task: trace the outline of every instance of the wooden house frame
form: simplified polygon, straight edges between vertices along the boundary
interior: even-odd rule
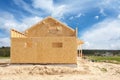
[[[83,44],[83,42],[77,38],[77,29],[75,30],[55,19],[51,17],[48,17],[46,18],[34,25],[30,28],[26,30],[22,33],[17,31],[13,29],[11,29],[11,63],[40,63],[44,64],[49,63],[76,63],[77,55],[77,46]],[[80,54],[81,57],[82,55],[82,48]]]

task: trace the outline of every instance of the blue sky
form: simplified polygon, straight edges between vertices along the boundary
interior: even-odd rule
[[[69,26],[74,29],[77,27],[78,27],[78,37],[86,43],[83,46],[84,49],[120,49],[120,0],[0,0],[0,46],[10,46],[10,29],[12,28],[17,30],[21,32],[28,28],[32,25],[40,21],[44,18],[48,16],[51,16],[59,20],[65,24]]]

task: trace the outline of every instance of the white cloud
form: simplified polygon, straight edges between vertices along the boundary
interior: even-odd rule
[[[14,22],[17,22],[14,20],[14,16],[12,14],[5,12],[1,12],[0,15],[2,15],[0,18],[0,29],[5,29],[3,30],[7,31],[11,28],[10,27],[14,25]],[[11,25],[8,25],[9,24]]]
[[[80,8],[82,7],[83,9],[82,5],[81,7],[78,7],[78,4],[80,6],[80,4],[85,4],[85,1],[76,1],[71,0],[67,1],[62,1],[59,3],[54,3],[54,1],[52,0],[32,0],[33,2],[32,6],[35,8],[44,10],[46,12],[50,14],[54,17],[60,17],[58,18],[63,17],[63,15],[67,13],[72,13],[70,12],[75,13],[75,11],[82,9]],[[87,2],[89,0],[86,1]]]
[[[99,19],[99,16],[95,16],[95,19]]]
[[[63,5],[57,5],[53,4],[53,0],[33,0],[33,4],[32,5],[34,8],[41,9],[46,13],[44,14],[48,14],[56,18],[61,19],[62,18],[64,14],[67,9],[66,10],[66,5],[62,4]]]
[[[23,21],[20,22],[16,21],[16,20],[12,14],[5,12],[1,13],[0,12],[0,16],[2,13],[2,16],[0,18],[0,29],[4,30],[6,33],[7,34],[3,33],[3,35],[8,36],[10,33],[10,29],[12,29],[12,28],[17,30],[21,32],[22,32],[28,28],[35,24],[43,19],[42,17],[35,16],[31,17],[27,17],[21,20]],[[1,38],[0,36],[0,46],[9,46],[10,45],[10,41],[8,37],[4,38]]]
[[[60,19],[64,19],[64,14],[66,13],[66,9],[67,10],[65,5],[60,5],[62,6],[57,7],[52,11],[51,16],[52,16],[60,20]]]
[[[32,14],[39,15],[41,14],[39,10],[37,10],[33,9],[30,5],[25,2],[23,1],[25,0],[13,0],[15,4],[24,10],[25,10]]]
[[[0,13],[0,14],[3,14],[3,16],[0,17],[0,21],[1,23],[0,23],[0,28],[6,30],[8,33],[10,29],[13,28],[19,30],[19,31],[23,31],[34,24],[42,20],[43,18],[42,17],[34,16],[33,17],[26,17],[26,18],[23,18],[21,22],[19,22],[14,18],[14,16],[11,14],[7,12]],[[4,13],[4,14],[3,14]]]
[[[7,37],[3,38],[0,38],[0,47],[5,46],[5,47],[10,46],[10,39]]]
[[[100,12],[103,16],[107,16],[106,15],[103,8],[101,8],[99,14]]]
[[[84,0],[75,0],[77,1],[69,0],[59,1],[59,3],[53,0],[32,0],[32,5],[27,4],[24,0],[14,0],[14,3],[25,10],[33,14],[41,16],[43,15],[47,15],[52,16],[59,19],[63,18],[65,14],[71,14],[75,15],[81,12],[81,13],[85,13],[89,10],[93,8],[100,8],[100,13],[104,16],[106,16],[105,9],[111,9],[117,12],[120,12],[119,4],[119,0],[104,0],[100,1]],[[82,15],[80,14],[75,17],[79,17]],[[42,13],[40,12],[43,11]]]
[[[119,9],[120,1],[118,0],[101,0],[103,1],[99,2],[97,6],[101,8],[101,10],[102,8],[104,13],[104,9],[108,9],[118,13],[120,13],[120,7]]]
[[[95,1],[85,0],[87,1],[81,1],[79,0],[75,1],[71,0],[67,1],[66,0],[64,1],[60,1],[60,3],[56,3],[52,0],[32,0],[33,3],[32,4],[33,7],[37,9],[41,9],[46,12],[44,13],[47,14],[48,14],[54,17],[59,19],[63,18],[65,14],[70,14],[68,13],[72,14],[70,13],[75,14],[79,14],[75,16],[77,18],[83,15],[84,14],[78,13],[82,11],[83,12],[87,10],[85,9],[89,9],[95,7],[93,2]],[[87,5],[90,4],[92,5]]]
[[[120,44],[119,46],[120,42],[120,20],[118,19],[109,19],[105,20],[102,22],[96,24],[92,26],[93,27],[84,32],[81,38],[82,39],[85,41],[84,48],[87,49],[120,49]]]
[[[67,4],[69,8],[69,9],[68,13],[69,12],[75,13],[82,12],[87,9],[89,9],[95,7],[95,5],[92,5],[97,1],[85,0],[80,0],[72,1],[74,0],[70,0],[64,4]],[[63,3],[64,3],[64,2],[63,1]]]
[[[120,13],[118,16],[119,20],[120,18]]]
[[[54,17],[58,18],[59,19],[63,18],[64,12],[65,14],[66,6],[64,5],[60,5],[62,6],[59,6],[55,8],[53,9],[55,10],[53,10],[51,15]]]
[[[39,8],[43,10],[45,10],[49,12],[52,12],[54,10],[53,1],[54,0],[33,0],[33,2],[32,6],[35,8]]]
[[[23,27],[23,29],[19,31],[23,31],[35,24],[43,19],[42,17],[35,16],[33,17],[28,17],[23,19],[22,21],[23,22],[19,24],[22,24],[18,26],[20,27]]]
[[[84,14],[80,13],[74,17],[77,17],[78,18],[82,16]]]
[[[82,16],[86,16],[84,14],[80,13],[75,16],[72,16],[68,19],[71,20],[74,18],[80,18]]]

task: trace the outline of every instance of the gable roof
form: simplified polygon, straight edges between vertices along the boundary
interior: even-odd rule
[[[74,32],[75,30],[61,22],[50,16],[49,16],[45,18],[41,21],[35,24],[26,30],[23,32],[25,32],[32,29],[33,28],[37,25],[43,23],[44,23],[45,20],[50,19],[51,19],[60,24],[66,27],[70,30]]]

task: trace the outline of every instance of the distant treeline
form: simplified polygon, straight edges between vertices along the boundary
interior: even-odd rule
[[[104,56],[108,55],[109,57],[109,55],[116,56],[114,55],[120,56],[120,50],[83,50],[83,54],[89,56],[93,55],[102,56],[103,55]]]
[[[83,50],[83,54],[87,56],[95,55],[99,56],[103,55],[102,56],[106,55],[105,56],[107,55],[108,56],[112,54],[112,56],[117,55],[119,55],[120,57],[120,50]],[[5,57],[9,57],[10,55],[10,47],[0,47],[0,56]]]
[[[0,50],[0,56],[3,57],[9,57],[10,55],[10,47],[1,47]]]

